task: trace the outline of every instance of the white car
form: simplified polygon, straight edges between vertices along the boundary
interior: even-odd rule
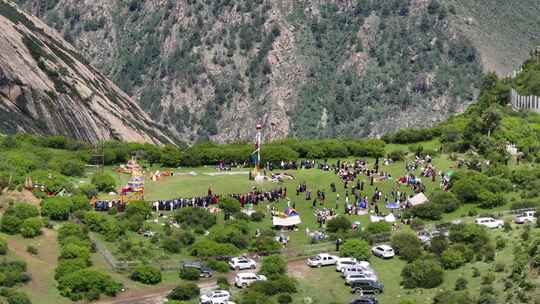
[[[372,281],[378,281],[378,279],[376,275],[368,273],[350,273],[346,276],[345,277],[345,284],[348,285],[349,285],[354,282],[359,281],[367,281],[365,280]]]
[[[525,212],[519,216],[516,217],[515,222],[516,224],[535,223],[537,220],[536,215],[536,211],[527,211]]]
[[[250,272],[246,272],[244,273],[238,273],[235,278],[235,285],[240,288],[244,288],[247,287],[253,283],[259,281],[265,281],[267,280],[266,276],[262,275],[260,275]]]
[[[475,219],[475,223],[478,225],[484,226],[488,228],[493,229],[501,228],[504,226],[504,222],[501,220],[496,220],[490,217],[481,217],[483,218],[479,218]]]
[[[216,290],[200,297],[200,304],[228,304],[231,296],[229,292],[225,290]]]
[[[308,258],[306,262],[307,265],[311,267],[318,267],[334,265],[337,263],[337,257],[329,254],[323,253],[313,256]]]
[[[232,258],[229,262],[230,267],[235,270],[255,269],[256,267],[256,263],[254,260],[244,257],[235,257],[237,258]]]
[[[369,262],[361,261],[359,262],[358,262],[353,265],[348,265],[341,268],[342,277],[345,273],[350,272],[356,272],[373,271],[373,270],[370,265]]]
[[[342,258],[338,258],[336,262],[336,271],[341,272],[343,267],[351,266],[355,265],[357,263],[357,259],[356,258],[344,257]]]
[[[379,245],[372,248],[372,253],[373,255],[378,257],[387,259],[392,258],[395,256],[395,253],[392,247],[388,245]]]

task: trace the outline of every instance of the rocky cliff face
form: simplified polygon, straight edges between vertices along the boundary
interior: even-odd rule
[[[20,5],[45,20],[84,53],[86,58],[136,100],[147,113],[175,136],[189,142],[207,138],[222,142],[249,139],[253,134],[256,123],[263,122],[268,137],[298,136],[303,137],[354,137],[377,136],[398,128],[428,126],[466,108],[474,100],[485,60],[467,37],[461,34],[461,26],[453,26],[454,20],[463,20],[452,5],[460,5],[460,1],[416,0],[377,1],[359,0],[296,1],[292,0],[132,0],[114,1],[102,0],[86,1],[64,0],[17,0]]]
[[[140,107],[110,81],[86,62],[74,47],[64,41],[62,37],[38,19],[19,11],[10,3],[0,0],[0,129],[3,133],[30,132],[40,134],[63,135],[90,142],[95,142],[105,139],[114,139],[140,142],[167,143],[172,141],[163,134]]]

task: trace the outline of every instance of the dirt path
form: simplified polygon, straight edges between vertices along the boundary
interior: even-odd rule
[[[113,298],[97,302],[97,304],[159,304],[163,303],[166,296],[176,285],[169,285],[167,286],[162,286],[158,288],[150,288],[128,291]],[[291,276],[300,279],[304,277],[307,270],[309,269],[303,260],[288,261],[288,271]],[[201,295],[217,288],[216,280],[209,280],[198,283],[198,285],[201,290]],[[230,284],[234,284],[234,279],[237,272],[229,272],[226,276]]]

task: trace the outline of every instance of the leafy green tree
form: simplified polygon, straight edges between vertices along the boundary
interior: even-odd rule
[[[337,216],[327,222],[327,231],[331,232],[332,233],[342,232],[346,232],[351,230],[352,225],[348,218],[344,216]]]
[[[6,254],[8,250],[7,241],[4,239],[0,239],[0,255],[4,255]]]
[[[39,216],[39,213],[38,208],[32,205],[24,203],[16,203],[8,207],[8,208],[4,214],[7,215],[14,216],[22,220],[24,220],[28,218],[35,217]]]
[[[369,223],[366,228],[366,232],[372,235],[375,235],[385,233],[389,233],[391,230],[391,226],[389,223],[385,222],[371,222],[373,223]]]
[[[21,225],[20,228],[20,232],[23,237],[28,238],[32,238],[37,236],[41,234],[41,229],[43,225],[43,223],[41,219],[37,217],[33,217],[35,218],[29,218],[24,220]]]
[[[402,285],[406,288],[433,288],[439,286],[443,281],[443,274],[444,272],[440,264],[436,260],[428,258],[420,258],[405,266],[402,271],[401,275],[402,277]]]
[[[23,221],[17,217],[16,216],[4,215],[1,220],[0,227],[3,232],[10,234],[15,234],[19,232],[20,231],[20,227]]]
[[[215,257],[220,256],[233,256],[238,253],[238,249],[234,245],[225,243],[226,244],[218,243],[207,238],[203,238],[198,240],[192,245],[191,250],[191,255],[196,256],[203,258]]]
[[[431,194],[430,198],[430,202],[434,204],[442,207],[445,212],[451,212],[459,208],[460,203],[458,199],[453,192],[449,192],[436,190]]]
[[[132,280],[140,282],[144,284],[148,284],[153,285],[160,283],[162,279],[161,271],[157,268],[147,265],[138,265],[133,271],[130,276]]]
[[[263,258],[261,266],[260,273],[267,276],[271,278],[277,275],[282,275],[286,274],[287,270],[287,264],[283,258],[281,256],[277,255],[272,255]]]
[[[59,261],[58,265],[55,270],[55,279],[58,280],[62,277],[68,274],[73,273],[86,268],[89,266],[87,261],[81,258],[73,258],[75,259],[71,259]]]
[[[42,215],[48,217],[53,220],[57,220],[62,221],[68,220],[72,209],[72,203],[70,199],[65,197],[51,197],[46,199],[42,201],[41,208]]]
[[[223,211],[226,220],[227,220],[231,217],[230,216],[236,213],[240,212],[241,208],[240,204],[237,200],[229,198],[222,198],[220,201],[219,206]]]
[[[406,231],[402,231],[394,234],[391,239],[392,246],[396,252],[399,256],[401,258],[409,262],[421,257],[422,253],[422,243],[414,233]]]
[[[88,183],[81,185],[79,188],[82,193],[88,198],[92,198],[97,196],[99,193],[97,186],[91,183]]]
[[[447,248],[442,254],[441,258],[441,262],[444,268],[447,269],[456,269],[465,264],[466,261],[464,256],[462,252],[453,248]]]
[[[355,239],[351,239],[346,241],[340,249],[341,256],[348,257],[353,257],[359,260],[365,261],[369,260],[370,256],[370,246],[366,241],[362,240]]]
[[[83,269],[81,270],[67,274],[59,278],[58,283],[58,288],[62,296],[70,298],[73,301],[79,301],[84,299],[88,299],[89,295],[97,293],[97,298],[102,293],[108,296],[115,296],[121,289],[121,284],[117,283],[110,276],[96,270],[88,269]]]
[[[187,228],[193,228],[191,229],[199,228],[208,229],[216,224],[216,216],[212,214],[208,211],[202,208],[193,208],[189,207],[187,208],[182,208],[179,212],[175,213],[174,218],[176,220]]]
[[[182,283],[172,290],[167,296],[168,300],[187,301],[192,300],[200,295],[200,290],[198,286],[194,283]]]
[[[91,183],[95,185],[98,190],[98,191],[105,192],[114,191],[116,186],[116,181],[113,176],[107,173],[100,173],[94,175],[91,180]]]

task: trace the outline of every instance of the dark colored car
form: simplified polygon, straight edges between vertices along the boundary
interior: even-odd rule
[[[209,278],[213,276],[214,272],[215,271],[210,268],[203,266],[201,262],[183,262],[182,264],[182,268],[185,269],[190,268],[197,269],[200,273],[200,277],[207,278]]]
[[[376,295],[382,293],[384,289],[384,288],[383,284],[377,281],[365,280],[361,280],[359,281],[351,282],[352,293],[361,294],[361,295],[372,294]]]
[[[367,296],[363,296],[359,298],[352,301],[350,304],[378,304],[378,302],[376,298]]]

